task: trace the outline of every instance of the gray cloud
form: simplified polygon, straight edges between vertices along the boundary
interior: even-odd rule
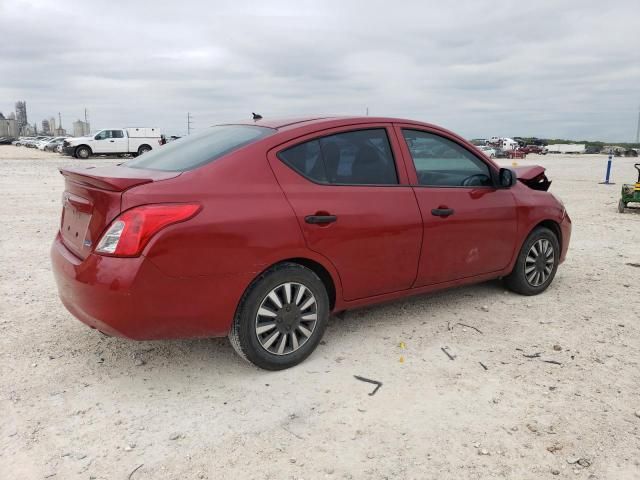
[[[158,125],[170,133],[184,133],[187,110],[193,113],[196,127],[248,116],[252,110],[267,116],[318,114],[363,114],[367,105],[372,115],[408,117],[441,124],[469,137],[497,135],[530,135],[630,141],[634,136],[640,93],[640,2],[634,0],[609,2],[541,0],[528,5],[504,1],[431,2],[427,1],[271,1],[267,2],[189,1],[167,4],[150,1],[114,1],[97,3],[77,0],[40,1],[0,0],[0,111],[11,111],[15,100],[26,99],[31,123],[61,112],[66,128],[88,108],[92,126]]]

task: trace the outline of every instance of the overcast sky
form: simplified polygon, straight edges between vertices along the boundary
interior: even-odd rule
[[[160,126],[169,134],[185,133],[187,111],[191,111],[196,129],[219,122],[248,117],[253,110],[269,117],[308,114],[364,114],[367,106],[371,115],[404,117],[440,124],[467,137],[526,135],[619,141],[634,141],[640,101],[640,0],[578,1],[477,1],[272,0],[252,2],[211,0],[147,1],[0,0],[0,109],[5,115],[14,110],[14,101],[26,99],[30,124],[61,112],[66,129],[88,109],[92,128],[131,126]]]

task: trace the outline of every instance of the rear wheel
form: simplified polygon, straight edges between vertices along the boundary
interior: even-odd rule
[[[275,266],[256,279],[245,293],[239,305],[229,337],[234,349],[244,358],[259,367],[269,370],[279,370],[291,367],[301,362],[313,352],[323,335],[329,315],[329,301],[325,286],[315,273],[300,265],[292,263],[284,263]]]
[[[151,150],[151,147],[147,145],[143,145],[139,147],[137,154],[140,155],[141,155]]]
[[[507,287],[513,291],[525,295],[535,295],[543,292],[552,282],[558,268],[560,250],[558,238],[550,229],[538,226],[525,241],[522,247],[513,270],[504,280]]]
[[[622,199],[620,199],[618,205],[618,213],[624,213],[625,207],[626,209],[626,204],[624,203]]]

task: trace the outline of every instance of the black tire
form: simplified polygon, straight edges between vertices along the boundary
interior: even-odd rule
[[[247,289],[239,304],[229,336],[231,344],[241,357],[259,367],[268,370],[281,370],[295,366],[307,358],[315,349],[323,336],[329,316],[329,301],[326,289],[320,278],[312,271],[298,264],[287,262],[274,266],[255,279]],[[316,319],[312,329],[308,323],[301,324],[299,319],[296,327],[295,315],[290,313],[289,308],[296,308],[307,302],[312,297],[315,301],[310,308],[315,311]],[[283,301],[279,310],[275,303],[269,305],[269,295],[275,292],[282,292],[286,283],[292,285],[293,293],[289,293],[290,302]],[[260,324],[270,326],[269,318],[259,316],[259,309],[267,305],[277,312],[272,329],[260,336],[258,332]],[[284,337],[287,351],[279,354],[268,350],[267,344],[270,336],[276,334],[280,335],[271,343],[274,350]],[[304,336],[299,326],[309,326],[310,335]],[[300,291],[300,285],[308,289],[300,299],[295,298]],[[300,317],[303,311],[298,309]],[[260,323],[266,318],[266,322]]]
[[[504,282],[507,288],[517,293],[530,296],[539,294],[546,290],[553,280],[557,270],[559,261],[560,249],[558,238],[554,232],[547,228],[542,227],[538,227],[532,231],[523,244],[511,274],[504,278]],[[533,248],[535,244],[535,252],[539,250],[541,245],[550,245],[553,250],[547,258],[548,251],[541,254],[541,259],[536,256],[535,262],[531,262],[533,255]],[[546,268],[550,259],[554,260],[551,266],[551,271],[547,273]],[[533,267],[535,269],[527,273]],[[530,280],[533,275],[534,281]],[[538,272],[540,276],[535,276]]]
[[[620,199],[618,205],[618,213],[623,213],[625,212],[626,204],[622,201],[624,200]]]
[[[137,153],[138,155],[142,155],[147,152],[152,150],[152,148],[148,145],[141,145],[138,149]]]
[[[91,150],[89,147],[85,146],[79,146],[75,151],[75,157],[81,159],[88,159],[91,155]]]

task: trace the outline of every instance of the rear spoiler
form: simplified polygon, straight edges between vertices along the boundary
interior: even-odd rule
[[[120,166],[107,166],[103,167],[82,167],[60,168],[59,171],[69,181],[82,185],[110,191],[123,191],[136,186],[157,181],[164,180],[178,176],[182,172],[175,172],[137,169]]]
[[[547,191],[552,183],[545,174],[546,169],[544,167],[537,165],[527,166],[513,167],[512,170],[516,173],[517,179],[530,188],[534,190]]]

